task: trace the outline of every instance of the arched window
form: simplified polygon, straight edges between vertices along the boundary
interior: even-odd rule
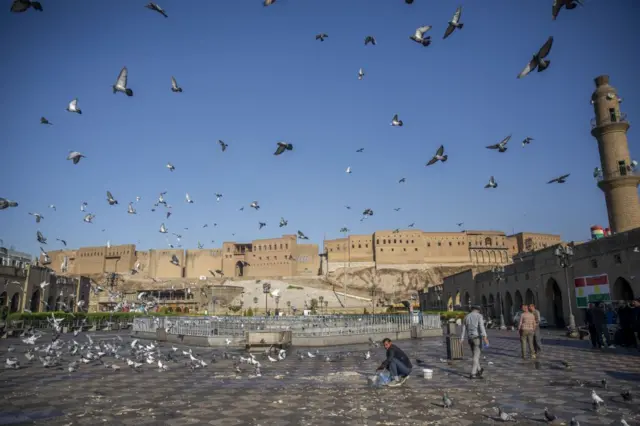
[[[485,240],[485,245],[488,246],[492,246],[492,241],[490,237],[486,237]]]

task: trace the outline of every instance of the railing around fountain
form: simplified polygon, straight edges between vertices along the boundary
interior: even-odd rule
[[[166,330],[167,334],[206,337],[213,336],[243,337],[246,331],[291,331],[294,336],[303,337],[337,336],[344,335],[361,335],[410,331],[412,325],[422,329],[441,329],[441,321],[439,315],[432,315],[412,316],[406,315],[343,315],[279,317],[209,317],[200,318],[171,316],[167,317],[140,317],[133,319],[133,332],[149,332],[154,333],[158,327]]]

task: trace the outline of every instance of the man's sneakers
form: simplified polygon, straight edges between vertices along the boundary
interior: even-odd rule
[[[392,387],[396,387],[400,386],[404,384],[408,378],[408,376],[404,376],[400,377],[394,377],[388,384],[388,386]]]
[[[477,374],[473,375],[474,374],[470,374],[469,378],[472,379],[483,379],[484,368],[480,368],[480,370],[478,370]]]

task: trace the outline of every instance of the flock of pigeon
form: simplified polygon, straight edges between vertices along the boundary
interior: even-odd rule
[[[549,37],[539,50],[535,53],[517,77],[523,78],[535,70],[541,72],[548,69],[551,62],[548,58],[554,41],[553,37]],[[128,86],[128,70],[123,66],[111,88],[114,94],[120,93],[129,97],[134,96],[134,90]],[[462,20],[462,5],[456,9],[447,26],[442,39],[446,39],[464,28]],[[31,9],[42,12],[44,8],[40,2],[27,0],[14,0],[10,12],[23,13]],[[433,41],[427,33],[433,28],[430,24],[416,29],[409,39],[427,48]],[[553,0],[551,17],[555,20],[563,7],[569,10],[575,9],[578,4],[582,4],[580,0]],[[432,166],[439,162],[444,163],[449,159],[442,144],[425,166]],[[155,211],[161,204],[165,209],[166,220],[172,215],[171,207],[165,199],[166,191],[160,193],[151,211]],[[278,156],[293,151],[294,145],[280,140],[276,145],[274,155]],[[511,134],[498,143],[485,147],[500,153],[507,152]],[[75,165],[80,164],[81,160],[87,158],[81,151],[70,151],[66,158]],[[78,99],[74,98],[69,103],[66,109],[69,113],[82,114]],[[151,1],[145,7],[167,18],[169,14],[159,5]],[[80,209],[84,214],[83,222],[92,223],[96,215],[86,211],[88,204],[83,202]],[[18,206],[18,202],[0,198],[0,210]],[[180,93],[184,90],[179,85],[176,78],[172,76],[170,90],[175,93]],[[111,192],[106,191],[106,200],[110,206],[119,205],[118,201]],[[402,127],[404,123],[396,113],[389,124],[394,127]],[[564,174],[547,182],[561,184],[566,182],[570,174]],[[492,175],[484,188],[493,189],[498,188],[498,181]],[[364,40],[364,45],[376,46],[376,38],[368,34]],[[138,214],[134,202],[129,202],[127,209],[128,214]],[[372,209],[368,208],[362,211],[361,221],[374,214]],[[315,36],[316,40],[323,42],[330,36],[325,33],[320,33]],[[43,213],[31,212],[38,224],[44,217]],[[229,145],[220,139],[218,143],[222,152],[226,151]],[[527,137],[522,140],[522,146],[526,147],[535,139]],[[261,208],[258,201],[252,201],[249,206],[257,211]],[[166,234],[170,231],[163,222],[159,228],[160,233]],[[186,192],[185,203],[192,204],[196,201]],[[277,0],[264,0],[263,6],[273,6]],[[46,240],[38,230],[37,239],[42,244],[46,244]],[[183,247],[179,244],[182,236],[176,232],[171,233],[178,241],[177,247]],[[41,125],[53,125],[46,117],[41,117]],[[361,68],[356,76],[361,80],[365,77],[365,71]],[[167,162],[166,167],[171,173],[177,168],[172,164]],[[268,223],[264,221],[258,221],[258,230],[263,229]],[[287,226],[288,222],[284,217],[280,219],[279,227]],[[298,238],[307,239],[303,232],[298,231]],[[216,199],[219,203],[223,194],[217,192]],[[339,232],[346,233],[350,229],[342,228]],[[352,169],[348,166],[346,173],[351,175]],[[204,248],[204,244],[198,241],[198,248]],[[406,4],[412,4],[414,0],[404,0]],[[398,182],[402,184],[407,180],[402,177]],[[365,148],[360,148],[355,152],[362,153]],[[167,240],[167,244],[173,249],[174,245]],[[49,206],[53,211],[57,207],[53,204]],[[207,228],[210,224],[203,224],[201,228]],[[137,196],[136,203],[142,198]],[[243,205],[239,210],[245,210]],[[214,228],[218,224],[213,222]],[[414,227],[413,223],[408,227]],[[351,209],[350,205],[345,208]]]

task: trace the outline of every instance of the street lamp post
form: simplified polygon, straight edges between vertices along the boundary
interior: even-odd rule
[[[435,286],[434,288],[436,293],[437,299],[437,305],[438,309],[441,309],[442,305],[441,301],[442,289],[440,286]]]
[[[563,246],[559,245],[555,250],[554,254],[558,258],[560,262],[560,266],[564,269],[565,280],[567,291],[568,298],[569,316],[569,332],[571,337],[575,337],[576,333],[576,329],[575,318],[572,311],[572,301],[571,297],[569,280],[568,275],[568,269],[571,265],[571,258],[574,254],[572,245]]]
[[[265,295],[265,316],[267,315],[268,309],[268,296],[270,292],[271,284],[267,282],[266,282],[264,283],[263,284],[263,292]]]
[[[500,289],[500,281],[504,279],[504,267],[500,266],[497,266],[492,269],[492,271],[497,284],[498,290],[498,294],[500,314],[500,329],[506,329],[506,325],[504,320],[502,295]]]

